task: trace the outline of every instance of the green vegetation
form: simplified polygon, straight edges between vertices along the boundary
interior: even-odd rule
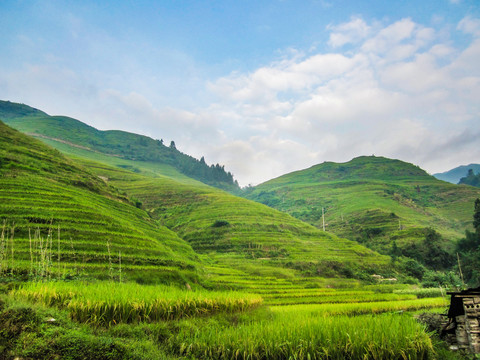
[[[217,359],[427,359],[442,358],[437,346],[429,337],[424,327],[415,321],[409,312],[445,308],[444,288],[436,287],[451,275],[443,270],[445,234],[428,223],[391,232],[397,250],[390,248],[391,257],[379,254],[357,243],[321,230],[285,213],[206,185],[185,175],[174,163],[142,160],[78,144],[49,135],[41,140],[54,146],[71,158],[0,123],[0,308],[0,357],[7,359],[177,359],[194,358]],[[22,105],[9,103],[0,108],[0,115],[31,126],[45,121],[60,133],[62,126],[73,126],[72,136],[86,136],[90,129],[77,130],[78,123],[69,119],[53,117]],[[351,182],[358,182],[356,190],[369,189],[375,194],[373,184],[360,179],[375,168],[382,169],[378,162],[372,166],[359,166],[334,193],[346,201]],[[405,177],[397,192],[407,194],[410,176],[425,177],[420,169],[399,170],[396,163],[385,169],[393,182]],[[433,286],[429,289],[422,289],[405,284],[417,271]],[[421,259],[405,258],[406,238],[415,239]],[[389,222],[406,221],[408,213],[399,206],[388,213]],[[358,202],[350,201],[351,216],[369,202],[358,193]],[[287,197],[285,202],[293,204],[296,212],[305,209],[305,203]],[[462,208],[463,204],[452,191],[450,205]],[[334,190],[338,183],[327,173],[324,177]],[[377,231],[365,224],[366,234],[373,239]],[[425,273],[421,260],[428,266],[443,271]],[[375,222],[378,212],[373,211],[363,216]],[[294,193],[303,186],[291,183],[288,191]],[[119,140],[124,134],[96,135]],[[268,193],[266,197],[275,202],[276,193]],[[324,205],[330,217],[333,208]],[[177,151],[172,143],[168,151]]]
[[[472,169],[469,169],[469,170],[466,177],[462,177],[459,182],[459,184],[464,184],[473,186],[478,187],[480,187],[480,173],[475,174]]]
[[[60,283],[27,283],[13,294],[50,306],[54,306],[68,310],[71,316],[75,321],[97,325],[111,325],[115,324],[148,321],[169,320],[202,315],[209,315],[216,312],[229,313],[244,311],[259,306],[262,301],[260,296],[230,292],[216,292],[201,290],[187,291],[171,286],[150,286],[131,283],[124,284],[111,282],[102,282],[92,283],[78,282]]]
[[[19,276],[38,275],[49,277],[68,277],[95,276],[101,278],[118,278],[123,275],[125,279],[133,279],[144,282],[153,281],[178,282],[192,281],[197,278],[196,269],[201,268],[198,258],[191,247],[170,230],[157,224],[126,195],[55,150],[0,123],[0,226],[1,230],[0,247],[0,273]]]
[[[452,185],[436,179],[417,167],[401,161],[372,156],[357,158],[342,164],[327,162],[310,168],[285,175],[244,191],[243,196],[288,213],[321,229],[325,220],[326,229],[341,237],[355,240],[381,253],[390,255],[395,259],[403,256],[415,259],[421,266],[436,270],[442,270],[455,264],[454,250],[456,241],[460,239],[465,229],[470,227],[470,220],[473,200],[480,195],[480,190],[472,187]]]
[[[157,140],[144,136],[117,130],[100,131],[77,120],[62,116],[50,116],[40,111],[21,104],[17,104],[6,101],[0,101],[0,119],[6,122],[9,126],[42,140],[48,140],[71,145],[71,146],[140,162],[154,162],[172,166],[182,173],[188,176],[210,185],[229,190],[238,189],[238,184],[230,172],[226,172],[224,167],[219,164],[208,166],[203,157],[198,160],[177,150],[173,140],[169,146],[165,146],[162,139]]]
[[[457,253],[462,262],[461,268],[462,272],[462,276],[464,276],[465,282],[472,286],[480,286],[480,274],[478,270],[480,267],[480,199],[476,198],[473,219],[474,232],[466,231],[465,238],[461,239],[457,244]]]
[[[232,268],[237,268],[250,273],[258,271],[259,267],[264,269],[291,268],[304,275],[359,277],[383,268],[388,268],[389,259],[355,243],[321,231],[286,214],[257,203],[237,197],[216,189],[189,183],[181,183],[165,177],[152,177],[142,173],[133,173],[103,165],[83,161],[82,163],[99,176],[108,178],[109,183],[142,202],[144,208],[152,217],[187,241],[198,254],[206,255],[209,261]],[[248,271],[248,263],[252,267]]]
[[[27,283],[3,297],[0,303],[0,345],[6,355],[51,359],[57,357],[94,358],[96,353],[110,349],[101,355],[106,359],[117,357],[138,359],[186,358],[219,359],[244,358],[261,359],[310,358],[353,359],[376,358],[395,359],[399,358],[422,359],[435,358],[435,349],[423,326],[415,322],[409,314],[402,312],[445,307],[445,298],[415,298],[415,290],[397,285],[376,285],[354,290],[325,288],[316,290],[326,301],[317,305],[260,306],[261,296],[238,292],[225,292],[181,289],[163,286],[148,286],[129,283],[96,282],[92,283],[80,282]],[[374,294],[387,297],[389,301],[360,302],[364,298]],[[388,296],[401,289],[410,292],[408,301],[400,296]],[[73,342],[79,343],[76,347],[78,354],[72,355],[70,347]],[[301,290],[298,286],[287,291]],[[337,303],[339,294],[344,299]],[[282,299],[280,292],[276,298]]]
[[[311,317],[309,313],[298,311],[287,311],[276,316],[271,320],[261,321],[234,326],[227,326],[218,331],[216,327],[201,325],[181,332],[169,341],[169,348],[175,353],[205,359],[326,359],[361,359],[365,358],[378,359],[396,359],[400,358],[425,359],[433,352],[431,341],[421,325],[417,323],[410,317],[398,315],[346,317],[341,316],[329,317]]]

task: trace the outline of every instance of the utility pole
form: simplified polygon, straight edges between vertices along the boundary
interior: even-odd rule
[[[322,206],[322,217],[323,227],[323,231],[325,231],[325,222],[324,213],[324,209]]]

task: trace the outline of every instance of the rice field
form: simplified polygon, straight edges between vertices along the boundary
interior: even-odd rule
[[[106,281],[85,282],[75,281],[28,282],[11,292],[11,296],[67,311],[72,320],[99,329],[112,329],[121,326],[111,334],[122,333],[122,326],[159,326],[164,329],[156,346],[172,358],[227,359],[435,359],[435,349],[423,325],[416,322],[410,312],[446,308],[447,300],[442,289],[419,289],[404,285],[363,285],[355,280],[291,277],[286,272],[284,278],[252,275],[239,269],[209,266],[211,288],[228,289],[229,284],[237,290],[207,290],[195,284],[193,289],[162,285],[144,285]]]
[[[431,341],[423,326],[408,315],[389,313],[378,315],[369,314],[356,316],[342,315],[333,315],[328,311],[316,313],[301,307],[283,307],[274,310],[271,318],[245,322],[237,325],[228,325],[223,327],[202,325],[189,327],[168,340],[168,345],[171,352],[182,356],[206,359],[426,359],[431,358],[434,352]]]
[[[31,282],[24,285],[12,294],[46,305],[58,307],[69,311],[73,319],[79,322],[97,325],[110,325],[114,324],[147,321],[173,320],[185,317],[208,315],[215,313],[230,313],[252,309],[262,304],[262,298],[257,295],[233,292],[219,292],[200,290],[182,290],[175,287],[158,285],[152,286],[140,285],[133,283],[101,282],[88,283],[84,282],[66,282],[35,283]]]

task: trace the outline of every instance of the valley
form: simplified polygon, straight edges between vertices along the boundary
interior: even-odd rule
[[[380,157],[361,157],[344,164],[325,163],[272,180],[252,188],[240,189],[232,176],[222,165],[210,166],[154,139],[123,132],[100,132],[72,118],[50,116],[25,105],[0,102],[0,127],[0,217],[2,228],[0,247],[0,326],[0,349],[6,358],[20,358],[189,359],[341,359],[345,358],[420,359],[456,357],[410,315],[417,311],[444,311],[447,305],[446,288],[462,287],[452,257],[465,231],[475,231],[472,221],[475,199],[480,197],[480,189],[441,182],[412,164]]]

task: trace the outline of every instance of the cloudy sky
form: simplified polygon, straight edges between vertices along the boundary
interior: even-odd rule
[[[356,156],[374,154],[411,162],[432,173],[448,170],[461,164],[480,163],[480,0],[255,0],[69,1],[1,0],[0,5],[0,99],[24,103],[55,115],[71,116],[99,129],[119,129],[147,135],[168,142],[174,140],[180,150],[198,158],[203,155],[208,163],[223,163],[242,185],[256,184],[288,172],[308,167],[324,161],[347,161]]]

